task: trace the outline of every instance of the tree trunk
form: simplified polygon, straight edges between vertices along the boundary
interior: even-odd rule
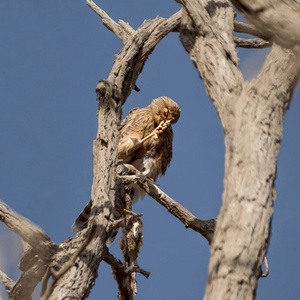
[[[223,204],[218,220],[214,239],[212,243],[208,282],[205,299],[254,299],[256,295],[257,281],[261,275],[261,265],[269,244],[273,211],[273,206],[276,194],[274,185],[276,176],[276,162],[282,136],[282,126],[284,113],[290,102],[297,75],[295,68],[296,62],[293,54],[275,45],[258,77],[250,83],[246,84],[240,96],[235,103],[234,117],[235,121],[234,129],[227,134],[225,138],[226,147]],[[282,78],[283,74],[289,75],[286,79]]]
[[[211,2],[213,1],[181,0],[184,8],[180,32],[181,41],[196,66],[217,111],[224,131],[226,148],[223,205],[217,221],[215,234],[211,247],[211,255],[208,280],[205,299],[254,299],[256,295],[257,280],[261,275],[261,265],[269,244],[275,194],[274,182],[276,175],[276,161],[282,136],[282,125],[284,113],[288,107],[292,97],[293,91],[298,79],[297,60],[292,52],[275,45],[257,78],[249,83],[244,81],[240,72],[235,48],[233,42],[233,12],[230,2],[226,1]]]

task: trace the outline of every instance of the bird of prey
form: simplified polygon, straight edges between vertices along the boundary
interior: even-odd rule
[[[168,97],[163,96],[152,100],[151,104],[143,108],[136,108],[132,109],[124,120],[123,120],[119,129],[119,135],[118,158],[120,163],[125,163],[132,164],[134,167],[153,180],[156,181],[159,175],[164,175],[172,159],[172,153],[173,131],[171,125],[177,122],[180,116],[181,111],[177,103]],[[146,192],[136,186],[132,202],[135,203],[140,196],[142,199]]]
[[[124,163],[133,165],[139,171],[156,182],[159,175],[164,175],[172,159],[172,153],[173,131],[171,125],[177,122],[180,116],[181,111],[177,103],[168,97],[163,96],[152,100],[151,104],[143,108],[133,108],[122,122],[119,129],[119,134],[118,157],[119,163]],[[92,206],[92,201],[90,201],[73,224],[72,229],[77,232],[87,227],[88,220]],[[132,203],[134,203],[141,197],[142,199],[146,193],[136,185],[134,185]]]

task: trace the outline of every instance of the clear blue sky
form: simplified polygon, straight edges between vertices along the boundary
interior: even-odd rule
[[[118,38],[104,27],[99,17],[83,1],[65,0],[39,0],[7,1],[1,0],[0,5],[0,167],[0,197],[13,209],[42,227],[54,242],[58,243],[73,235],[71,225],[90,198],[92,179],[92,145],[97,129],[95,88],[99,79],[106,79],[115,56],[123,46]],[[220,210],[223,187],[224,157],[225,150],[222,129],[212,103],[206,96],[204,85],[179,40],[177,33],[172,33],[161,42],[149,58],[137,83],[140,93],[133,91],[124,108],[124,115],[133,107],[147,106],[153,98],[164,95],[171,97],[180,105],[182,112],[180,120],[174,127],[174,151],[173,160],[166,176],[159,178],[159,187],[201,219],[215,218]],[[209,257],[209,245],[203,237],[184,226],[151,198],[147,197],[134,206],[135,212],[144,214],[144,244],[139,259],[140,267],[152,272],[148,280],[138,274],[138,294],[134,299],[202,299],[205,289]],[[296,299],[300,294],[299,276],[300,260],[299,212],[300,144],[299,134],[300,118],[299,87],[284,122],[284,136],[278,160],[278,174],[276,182],[277,197],[273,222],[273,231],[268,256],[270,271],[269,278],[259,280],[258,299]],[[174,1],[116,1],[95,1],[116,21],[123,19],[136,29],[143,21],[157,16],[168,17],[181,7]],[[17,268],[21,253],[20,239],[0,223],[0,269],[16,280],[20,274]],[[109,266],[102,262],[99,271],[99,276],[89,299],[116,299],[117,291]],[[239,50],[242,70],[245,78],[249,80],[257,73],[267,50]],[[111,252],[121,258],[116,242],[111,248]],[[0,282],[0,295],[7,300],[4,289]]]

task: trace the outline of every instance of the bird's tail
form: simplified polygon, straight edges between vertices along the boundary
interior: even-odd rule
[[[92,201],[91,199],[80,214],[75,221],[72,226],[72,230],[77,233],[78,232],[86,228],[87,228],[88,222],[90,216],[92,205]]]

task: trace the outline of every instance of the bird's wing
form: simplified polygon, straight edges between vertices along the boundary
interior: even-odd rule
[[[130,162],[130,161],[137,149],[134,148],[138,141],[150,133],[149,131],[153,130],[153,119],[149,109],[145,108],[140,109],[138,108],[133,108],[129,113],[125,119],[123,120],[119,129],[119,140],[118,153],[119,159],[123,162]]]
[[[132,137],[143,138],[154,130],[153,119],[153,118],[150,112],[147,108],[133,108],[122,122],[119,128],[119,136],[120,140],[126,137]]]
[[[132,122],[134,118],[134,116],[137,112],[140,109],[136,107],[136,108],[131,109],[128,114],[122,121],[119,127],[119,133],[124,132],[124,131],[128,125],[128,124]]]

